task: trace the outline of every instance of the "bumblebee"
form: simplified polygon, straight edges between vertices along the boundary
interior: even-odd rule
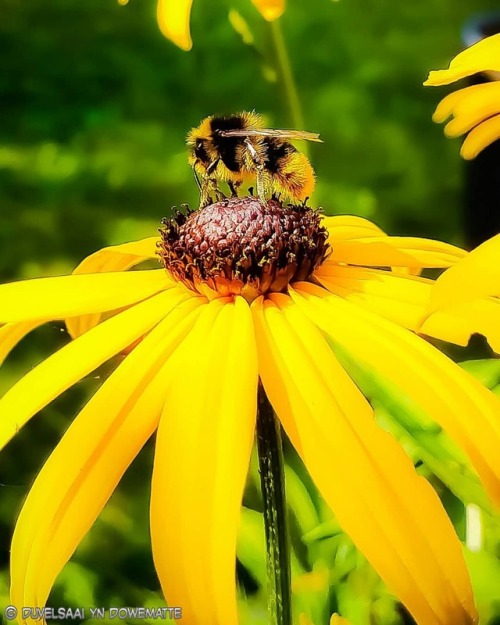
[[[264,201],[269,194],[286,198],[293,202],[304,202],[314,190],[315,182],[314,171],[307,157],[296,149],[288,140],[305,140],[321,142],[318,134],[305,131],[268,129],[264,127],[261,117],[254,112],[243,112],[227,116],[210,116],[204,119],[198,127],[192,129],[187,136],[187,144],[189,148],[189,160],[200,188],[200,208],[210,203],[211,193],[214,192],[218,200],[224,197],[218,188],[218,182],[222,181],[227,183],[233,196],[237,196],[237,191],[241,184],[256,181],[257,193],[260,200]]]

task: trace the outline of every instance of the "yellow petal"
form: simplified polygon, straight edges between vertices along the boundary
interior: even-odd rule
[[[334,295],[325,295],[325,290],[307,283],[299,283],[291,293],[293,299],[315,322],[326,333],[354,356],[395,384],[444,429],[467,454],[493,501],[500,504],[500,422],[498,418],[500,411],[500,399],[483,386],[452,361],[423,339],[367,310]]]
[[[188,51],[192,48],[192,43],[189,26],[192,0],[158,0],[157,14],[158,24],[163,35],[183,50]]]
[[[0,322],[11,322],[46,319],[48,320],[61,319],[82,314],[111,310],[130,305],[172,286],[163,269],[158,270],[62,276],[21,281],[0,285]]]
[[[469,301],[490,296],[500,296],[500,264],[498,260],[500,256],[500,233],[479,246],[453,267],[444,272],[436,281],[433,289],[430,308],[431,312],[440,309],[449,309]]]
[[[203,307],[198,307],[189,314],[175,320],[169,316],[157,326],[123,362],[97,392],[77,417],[42,469],[29,493],[19,517],[13,537],[11,561],[11,598],[14,605],[43,606],[57,575],[92,524],[106,502],[124,471],[155,427],[168,386],[176,372],[168,368],[170,355],[186,337]]]
[[[465,133],[481,122],[500,111],[500,81],[471,86],[457,91],[444,98],[437,107],[432,120],[440,123],[453,114],[454,118],[445,128],[445,134],[449,137],[455,137]]]
[[[300,455],[319,490],[343,527],[395,594],[403,601],[418,623],[429,625],[453,625],[473,623],[476,616],[467,570],[462,557],[460,544],[435,492],[425,480],[417,475],[410,460],[394,439],[375,424],[370,406],[339,364],[319,330],[286,295],[272,295],[272,302],[257,301],[253,304],[261,378],[267,393],[293,444],[298,446]]]
[[[261,14],[267,21],[273,21],[277,19],[284,13],[285,7],[285,0],[252,0],[252,2],[257,9]]]
[[[160,237],[152,237],[141,240],[103,248],[87,257],[77,266],[73,272],[75,274],[104,273],[120,271],[125,271],[142,262],[149,259],[157,258],[157,244]],[[102,320],[101,312],[89,315],[82,315],[66,320],[66,327],[71,337],[76,338],[96,325]]]
[[[477,156],[483,149],[495,141],[500,138],[500,115],[497,115],[483,122],[469,133],[465,139],[460,152],[462,157],[467,160],[471,160]]]
[[[0,449],[6,444],[32,416],[74,384],[117,353],[145,334],[162,319],[169,315],[172,324],[178,323],[187,312],[200,305],[201,299],[193,297],[185,302],[187,296],[182,292],[171,290],[159,294],[102,323],[78,339],[69,343],[31,370],[0,399]]]
[[[368,220],[360,217],[348,215],[341,215],[337,216],[331,216],[323,217],[320,224],[328,229],[330,242],[333,246],[336,242],[341,241],[378,236],[384,236],[385,234],[380,228]]]
[[[35,328],[46,322],[44,321],[25,321],[27,322],[13,323],[9,323],[0,327],[0,365],[1,365],[9,353],[17,344],[25,336]]]
[[[193,625],[219,625],[237,622],[235,566],[237,531],[244,488],[254,436],[257,388],[257,364],[253,326],[248,304],[239,296],[234,303],[215,300],[208,305],[189,339],[175,355],[176,367],[185,374],[177,378],[168,395],[158,432],[153,475],[151,507],[151,530],[155,565],[168,603],[183,606],[183,620]],[[195,362],[196,380],[187,373],[193,370]]]
[[[158,237],[150,237],[144,239],[123,244],[105,247],[88,256],[77,266],[73,272],[77,274],[100,273],[105,273],[117,271],[124,271],[148,259],[158,259],[157,252],[157,244],[161,239]]]
[[[483,89],[485,85],[481,84],[472,86],[452,92],[443,98],[438,104],[432,117],[433,121],[437,123],[442,123],[453,114],[456,106],[467,97],[468,93],[472,94]]]
[[[436,86],[447,84],[476,73],[487,71],[500,71],[500,35],[497,34],[482,40],[466,49],[453,58],[449,65],[449,69],[435,71],[431,71],[427,80],[424,85]]]
[[[315,274],[318,281],[329,291],[363,307],[410,330],[460,345],[467,345],[471,334],[480,333],[486,337],[495,351],[500,352],[500,325],[498,321],[500,309],[494,301],[485,299],[471,303],[451,312],[443,311],[433,315],[422,324],[422,320],[429,305],[434,281],[418,277],[397,275],[388,271],[341,266],[331,264]]]
[[[358,266],[426,268],[437,267],[447,267],[455,263],[466,255],[466,252],[452,245],[432,240],[408,237],[397,237],[393,236],[375,237],[371,236],[356,240],[349,240],[332,242],[333,252],[327,260],[316,272],[321,273],[323,267],[329,264],[340,262]]]

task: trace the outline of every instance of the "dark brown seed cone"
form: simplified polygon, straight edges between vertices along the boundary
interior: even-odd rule
[[[208,206],[200,210],[183,214],[178,211],[173,219],[164,219],[159,246],[159,254],[166,268],[171,275],[197,292],[204,283],[222,295],[241,294],[250,300],[267,292],[284,292],[290,282],[306,280],[325,259],[329,253],[328,234],[326,229],[320,225],[320,215],[310,208],[303,206],[282,206],[277,200],[269,200],[266,205],[252,197],[227,199]]]

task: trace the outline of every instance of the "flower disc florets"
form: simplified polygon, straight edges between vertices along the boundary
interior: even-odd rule
[[[177,212],[175,218],[163,220],[164,228],[160,230],[162,239],[159,245],[159,252],[168,273],[196,291],[204,284],[221,294],[241,294],[249,300],[269,292],[284,292],[291,281],[306,280],[325,259],[329,250],[327,230],[321,226],[319,214],[310,208],[303,206],[283,206],[277,200],[270,200],[265,204],[252,197],[226,199],[194,212],[190,211],[185,214]]]

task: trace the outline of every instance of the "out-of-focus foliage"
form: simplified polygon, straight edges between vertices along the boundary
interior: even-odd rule
[[[184,142],[187,131],[208,114],[254,109],[264,114],[271,127],[292,126],[276,66],[270,28],[248,0],[195,1],[191,25],[194,47],[186,54],[161,37],[156,21],[156,0],[131,0],[124,7],[114,0],[0,0],[0,103],[0,280],[67,273],[86,255],[102,246],[151,235],[173,205],[198,203],[197,191],[186,157]],[[495,0],[458,3],[453,0],[424,0],[420,2],[289,0],[281,22],[304,114],[304,129],[320,132],[325,144],[308,146],[319,179],[312,206],[322,205],[327,213],[351,213],[369,217],[393,233],[430,236],[461,243],[462,166],[455,143],[445,141],[430,117],[440,94],[420,86],[430,68],[444,66],[460,47],[460,27],[472,11],[496,8]],[[295,615],[305,614],[317,625],[329,622],[329,615],[336,610],[357,625],[395,625],[410,622],[351,543],[334,524],[292,449],[287,451],[287,475],[293,555]],[[51,605],[95,606],[164,605],[149,552],[148,501],[153,446],[149,443],[129,470],[113,498],[60,577],[50,600]],[[9,542],[16,515],[35,475],[70,421],[112,365],[106,365],[52,404],[27,426],[0,456],[0,608],[7,604]],[[448,510],[463,538],[465,513],[460,496],[480,504],[468,475],[439,431],[429,433],[410,410],[404,422],[393,418],[394,398],[380,405],[379,416],[400,437],[425,474],[438,485]],[[245,497],[240,540],[238,573],[246,600],[240,601],[244,623],[265,623],[265,570],[257,475],[253,464]],[[498,583],[498,529],[486,521],[487,550],[469,556],[478,603],[487,624],[499,623]],[[23,373],[68,339],[60,327],[53,323],[34,332],[12,353],[0,375],[0,394]],[[466,365],[492,387],[500,388],[498,370],[492,365]]]

